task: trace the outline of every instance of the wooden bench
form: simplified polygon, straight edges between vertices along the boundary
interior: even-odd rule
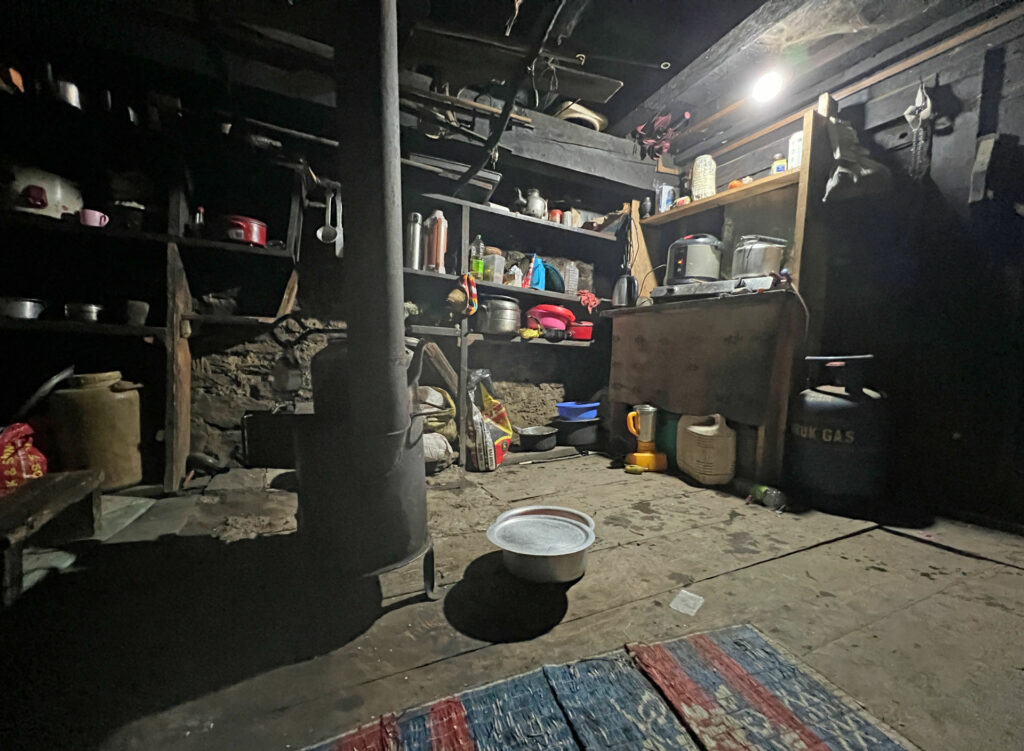
[[[0,497],[0,551],[2,555],[2,605],[7,608],[21,595],[23,578],[22,551],[27,541],[45,528],[48,542],[61,537],[65,540],[90,536],[94,530],[100,508],[98,491],[103,475],[94,469],[49,474],[26,483],[10,494]]]

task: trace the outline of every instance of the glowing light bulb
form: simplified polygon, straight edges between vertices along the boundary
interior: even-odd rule
[[[760,102],[766,102],[772,99],[778,95],[782,88],[784,80],[781,74],[775,70],[764,74],[756,80],[752,89],[751,95],[754,100]]]

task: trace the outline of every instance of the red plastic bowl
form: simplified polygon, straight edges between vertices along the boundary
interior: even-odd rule
[[[569,325],[569,337],[573,340],[592,340],[593,336],[593,322],[574,322]]]
[[[529,309],[526,314],[528,328],[537,329],[538,325],[546,329],[565,330],[569,324],[575,321],[575,316],[570,310],[561,306],[549,304],[541,304]]]

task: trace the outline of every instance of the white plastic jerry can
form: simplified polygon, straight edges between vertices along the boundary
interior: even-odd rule
[[[677,464],[681,470],[701,483],[707,485],[721,485],[729,483],[735,475],[736,447],[736,432],[728,427],[722,415],[714,414],[707,416],[684,415],[680,417],[677,429]]]

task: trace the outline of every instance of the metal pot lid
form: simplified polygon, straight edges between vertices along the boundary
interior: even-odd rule
[[[535,436],[546,436],[555,434],[558,430],[556,428],[547,426],[528,426],[530,427],[515,428],[516,432],[522,435]]]
[[[518,306],[518,300],[512,297],[499,295],[480,295],[480,301],[492,301],[512,303]]]
[[[487,530],[487,537],[492,543],[503,550],[522,555],[539,556],[552,556],[569,555],[583,551],[592,545],[595,538],[593,530],[582,523],[571,519],[557,516],[524,515],[500,518]]]
[[[583,512],[565,507],[541,505],[533,505],[510,510],[502,513],[496,521],[500,522],[512,517],[523,516],[550,516],[566,518],[582,523],[591,529],[595,529],[595,524],[593,518]]]

